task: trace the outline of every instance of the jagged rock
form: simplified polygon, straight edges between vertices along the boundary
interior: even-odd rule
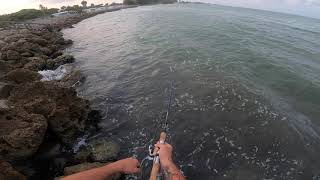
[[[38,44],[42,46],[46,46],[48,43],[48,41],[42,38],[38,37],[34,37],[30,39],[30,42]]]
[[[19,69],[18,69],[11,71],[10,72],[6,74],[5,79],[12,81],[18,84],[23,83],[29,82],[38,81],[41,79],[41,75],[36,72],[26,69],[21,69],[23,68]]]
[[[28,58],[29,62],[23,66],[25,67],[23,68],[28,69],[33,71],[37,71],[42,70],[46,68],[46,61],[43,59],[39,57],[30,57]]]
[[[60,51],[57,51],[55,52],[51,55],[52,58],[56,58],[64,54]]]
[[[87,162],[89,159],[90,161],[91,149],[90,147],[82,147],[75,155],[74,153],[73,160],[73,161],[79,163],[83,162]]]
[[[21,84],[17,86],[11,91],[11,95],[9,98],[9,103],[18,106],[24,106],[22,107],[28,111],[26,112],[32,113],[41,114],[47,118],[50,130],[57,135],[60,140],[65,143],[72,143],[76,138],[79,132],[82,132],[86,126],[89,109],[89,105],[88,101],[78,97],[76,92],[74,89],[65,87],[53,82],[35,82],[29,83]]]
[[[60,83],[64,85],[65,86],[69,87],[73,87],[74,86],[82,83],[85,79],[85,78],[81,73],[80,71],[71,71],[71,73],[67,75],[61,80],[60,79]]]
[[[0,160],[0,179],[3,180],[26,180],[27,178],[22,174],[17,171],[7,162]]]
[[[19,60],[21,58],[20,54],[16,51],[12,50],[8,50],[6,53],[6,59],[11,60]]]
[[[52,50],[46,47],[40,47],[39,50],[44,54],[48,56],[52,54]]]
[[[20,108],[16,108],[12,109],[0,109],[0,159],[15,160],[24,159],[29,157],[35,153],[38,149],[39,145],[41,144],[47,128],[47,124],[46,120],[43,115],[35,114],[30,114],[26,112]]]
[[[54,59],[49,61],[48,59],[47,64],[47,68],[50,69],[55,69],[64,64],[70,63],[74,62],[74,57],[70,55],[61,55]]]

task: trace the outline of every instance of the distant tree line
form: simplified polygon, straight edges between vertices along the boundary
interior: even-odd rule
[[[155,4],[168,4],[177,2],[177,0],[123,0],[123,4],[130,5],[140,5]]]
[[[21,21],[38,18],[44,16],[52,15],[52,14],[64,11],[76,11],[80,13],[81,13],[83,9],[96,7],[100,7],[107,6],[109,5],[108,3],[104,4],[100,4],[96,5],[92,3],[89,7],[88,4],[88,2],[84,0],[81,2],[81,6],[79,5],[67,6],[63,6],[59,9],[55,8],[48,8],[40,4],[39,6],[39,10],[35,9],[24,9],[14,13],[4,15],[0,15],[0,25],[4,24],[4,22],[11,21]],[[109,6],[115,5],[119,5],[119,3],[113,3]]]

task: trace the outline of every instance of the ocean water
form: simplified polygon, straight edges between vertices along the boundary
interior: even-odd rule
[[[87,77],[86,81],[78,87],[78,93],[90,100],[93,107],[101,110],[103,119],[100,125],[101,131],[92,138],[109,138],[121,144],[121,157],[135,156],[140,160],[148,156],[148,146],[154,144],[164,126],[166,111],[170,110],[167,122],[168,142],[174,146],[174,159],[186,176],[191,179],[316,179],[320,177],[320,56],[320,20],[284,14],[248,9],[202,4],[175,4],[146,6],[102,14],[81,22],[71,29],[64,30],[65,37],[74,40],[74,44],[67,51],[76,57],[75,67]],[[142,164],[143,172],[137,179],[147,179],[151,163],[147,160]]]

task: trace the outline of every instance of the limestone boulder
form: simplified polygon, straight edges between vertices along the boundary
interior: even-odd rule
[[[78,97],[76,91],[72,88],[68,88],[61,85],[57,83],[51,82],[35,82],[31,83],[20,84],[13,89],[10,94],[9,100],[9,104],[12,105],[21,106],[29,113],[41,114],[48,120],[49,128],[62,142],[67,143],[71,143],[75,140],[79,133],[83,132],[87,124],[88,115],[89,111],[89,105],[88,101]]]
[[[38,73],[27,69],[19,68],[21,69],[16,69],[12,71],[11,71],[5,75],[5,79],[11,81],[12,81],[18,84],[23,83],[31,82],[35,81],[39,81],[41,79],[41,75]]]
[[[43,115],[35,114],[31,114],[27,112],[20,108],[15,108],[11,109],[0,109],[0,159],[12,160],[16,160],[25,159],[33,155],[38,149],[44,137],[47,127],[47,122]]]

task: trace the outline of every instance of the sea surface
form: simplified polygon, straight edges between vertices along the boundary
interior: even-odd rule
[[[136,179],[148,179],[151,162],[145,158],[148,154],[148,147],[156,142],[162,129],[168,132],[168,142],[174,146],[174,159],[188,179],[229,179],[249,180],[276,179],[320,179],[320,20],[291,15],[248,9],[205,4],[175,4],[146,6],[102,14],[76,24],[75,28],[63,30],[65,37],[71,39],[75,42],[67,51],[76,57],[75,67],[86,76],[86,80],[77,88],[79,95],[89,99],[93,108],[101,110],[102,120],[99,125],[101,129],[99,133],[90,138],[107,138],[121,144],[121,157],[134,156],[140,160],[144,159],[142,166],[143,170],[142,175],[135,176]]]

